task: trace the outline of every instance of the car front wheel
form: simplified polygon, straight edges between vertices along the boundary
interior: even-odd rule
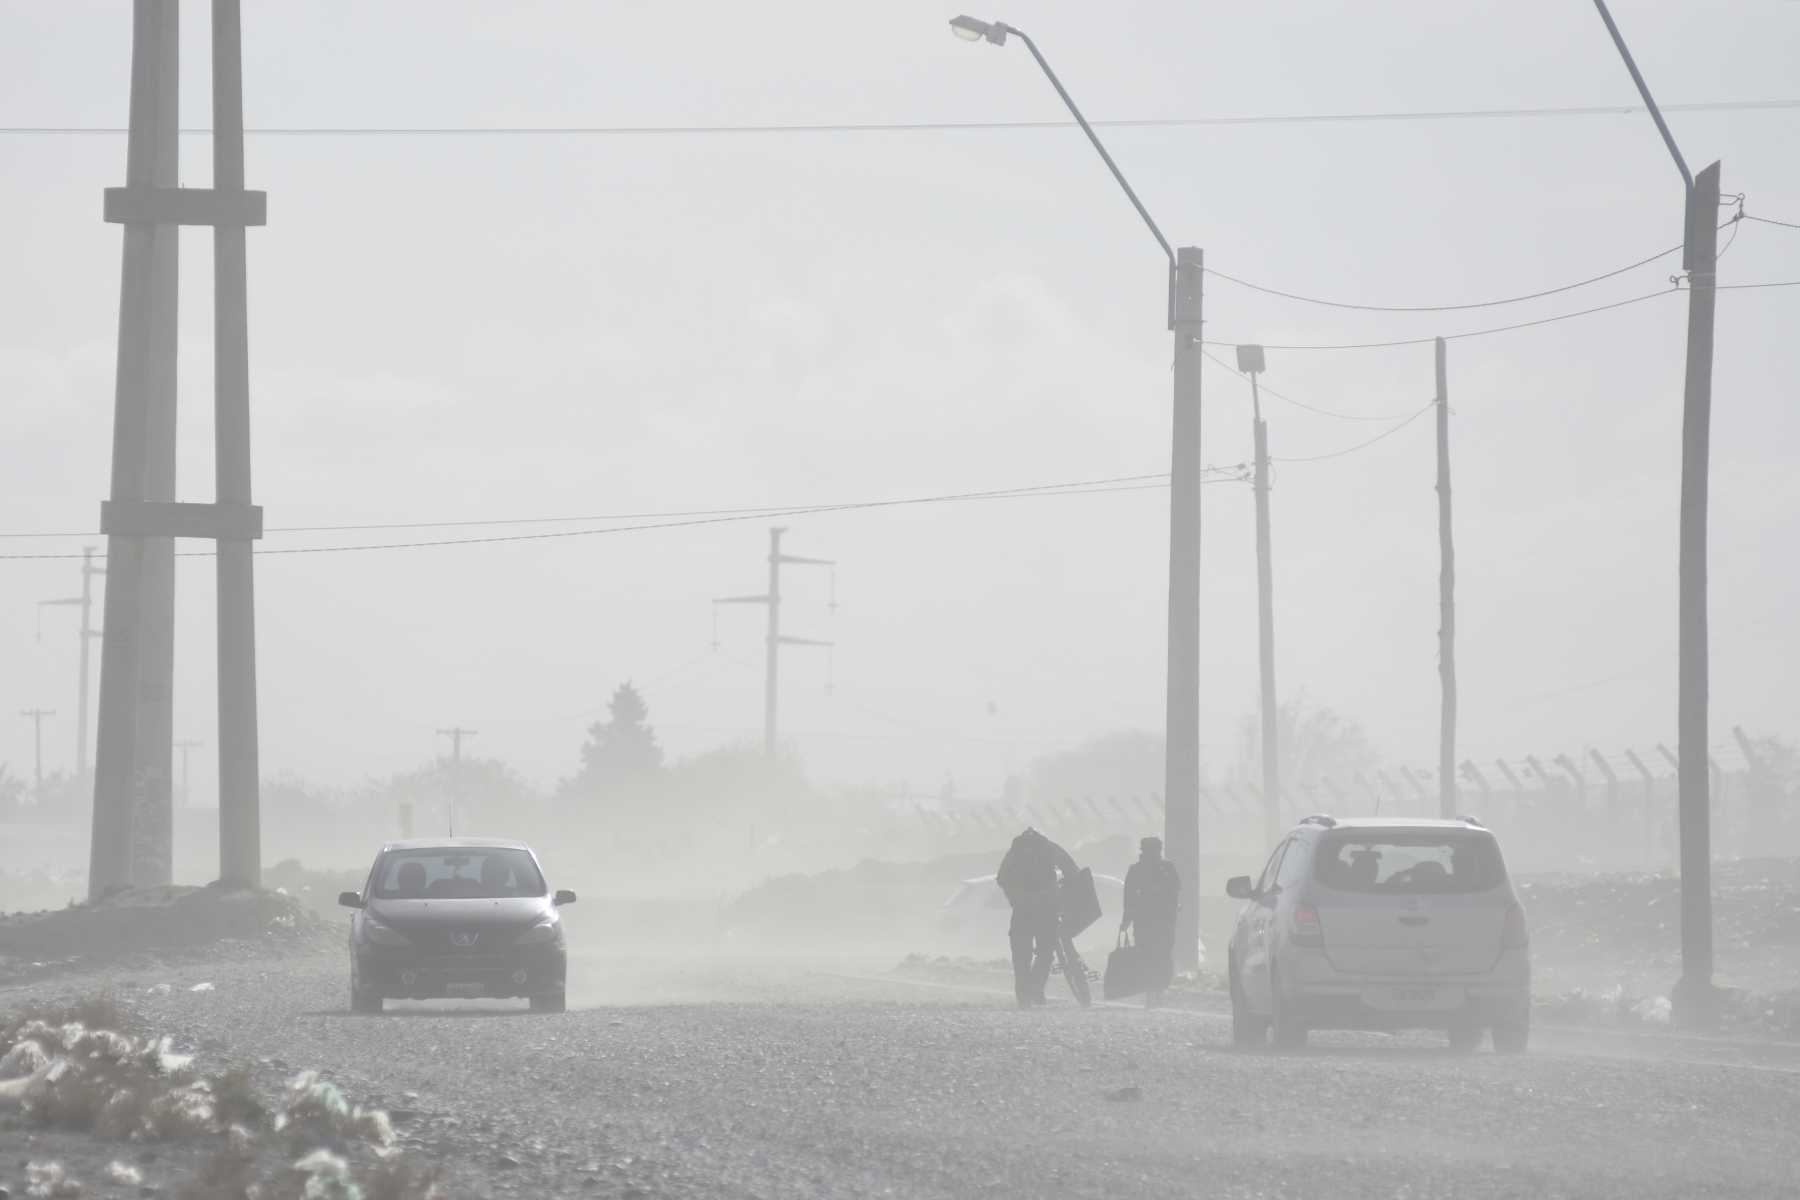
[[[360,1014],[377,1014],[382,1012],[384,1007],[383,997],[379,992],[364,986],[357,971],[353,968],[351,978],[351,998],[350,1005],[352,1012]]]

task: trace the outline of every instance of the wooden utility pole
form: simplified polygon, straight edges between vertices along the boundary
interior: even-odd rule
[[[1455,562],[1452,526],[1452,504],[1447,387],[1446,343],[1441,336],[1434,341],[1435,357],[1437,451],[1437,480],[1440,559],[1439,599],[1440,616],[1439,643],[1439,669],[1441,688],[1438,774],[1440,815],[1447,819],[1456,816],[1457,800],[1455,761],[1457,722],[1457,690],[1455,656],[1455,615],[1454,600]]]
[[[175,742],[175,748],[181,752],[181,807],[188,810],[193,807],[190,782],[190,764],[189,755],[192,749],[201,747],[203,743],[196,740],[182,740]]]
[[[1261,415],[1258,377],[1267,365],[1261,345],[1239,345],[1236,349],[1238,370],[1249,377],[1252,391],[1255,513],[1258,590],[1260,703],[1262,772],[1262,803],[1265,845],[1274,846],[1280,835],[1282,806],[1279,779],[1279,718],[1275,677],[1269,485],[1270,463],[1266,422]]]

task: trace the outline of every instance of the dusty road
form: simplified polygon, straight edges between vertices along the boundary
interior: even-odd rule
[[[528,1015],[505,1006],[412,1006],[375,1019],[347,1013],[343,964],[336,957],[279,964],[245,963],[136,974],[117,981],[120,997],[214,1061],[251,1063],[270,1088],[298,1068],[319,1067],[359,1099],[394,1107],[407,1140],[447,1166],[454,1194],[470,1196],[1345,1197],[1800,1196],[1800,1057],[1776,1047],[1750,1052],[1669,1041],[1646,1057],[1629,1040],[1551,1035],[1527,1058],[1453,1057],[1432,1040],[1325,1034],[1302,1056],[1234,1052],[1221,1014],[1060,1006],[1024,1014],[981,985],[897,980],[872,963],[693,967],[581,960],[568,1015]],[[15,988],[0,994],[1,1009],[28,997]],[[68,993],[73,982],[30,988]]]

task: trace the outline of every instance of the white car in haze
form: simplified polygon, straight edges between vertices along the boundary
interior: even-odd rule
[[[1497,1052],[1523,1053],[1528,1043],[1530,1011],[1529,939],[1524,915],[1493,834],[1474,820],[1348,819],[1314,816],[1301,821],[1274,850],[1258,879],[1241,876],[1228,880],[1227,894],[1244,902],[1230,942],[1229,974],[1234,1040],[1240,1046],[1260,1045],[1270,1032],[1277,1047],[1302,1047],[1310,1029],[1374,1029],[1431,1028],[1447,1030],[1453,1048],[1472,1051],[1489,1029]]]

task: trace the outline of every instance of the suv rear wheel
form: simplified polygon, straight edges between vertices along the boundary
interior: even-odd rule
[[[1523,1054],[1528,1050],[1530,1023],[1529,1001],[1518,1006],[1517,1010],[1506,1022],[1496,1024],[1493,1029],[1493,1039],[1495,1052],[1503,1054]]]
[[[1244,993],[1235,959],[1229,966],[1229,986],[1232,1008],[1232,1033],[1234,1046],[1246,1049],[1265,1045],[1269,1022],[1251,1011]]]
[[[1270,1028],[1272,1041],[1277,1050],[1289,1050],[1303,1049],[1307,1044],[1308,1030],[1299,1020],[1292,1001],[1284,998],[1279,983],[1279,977],[1271,970],[1270,978],[1271,1012]]]

